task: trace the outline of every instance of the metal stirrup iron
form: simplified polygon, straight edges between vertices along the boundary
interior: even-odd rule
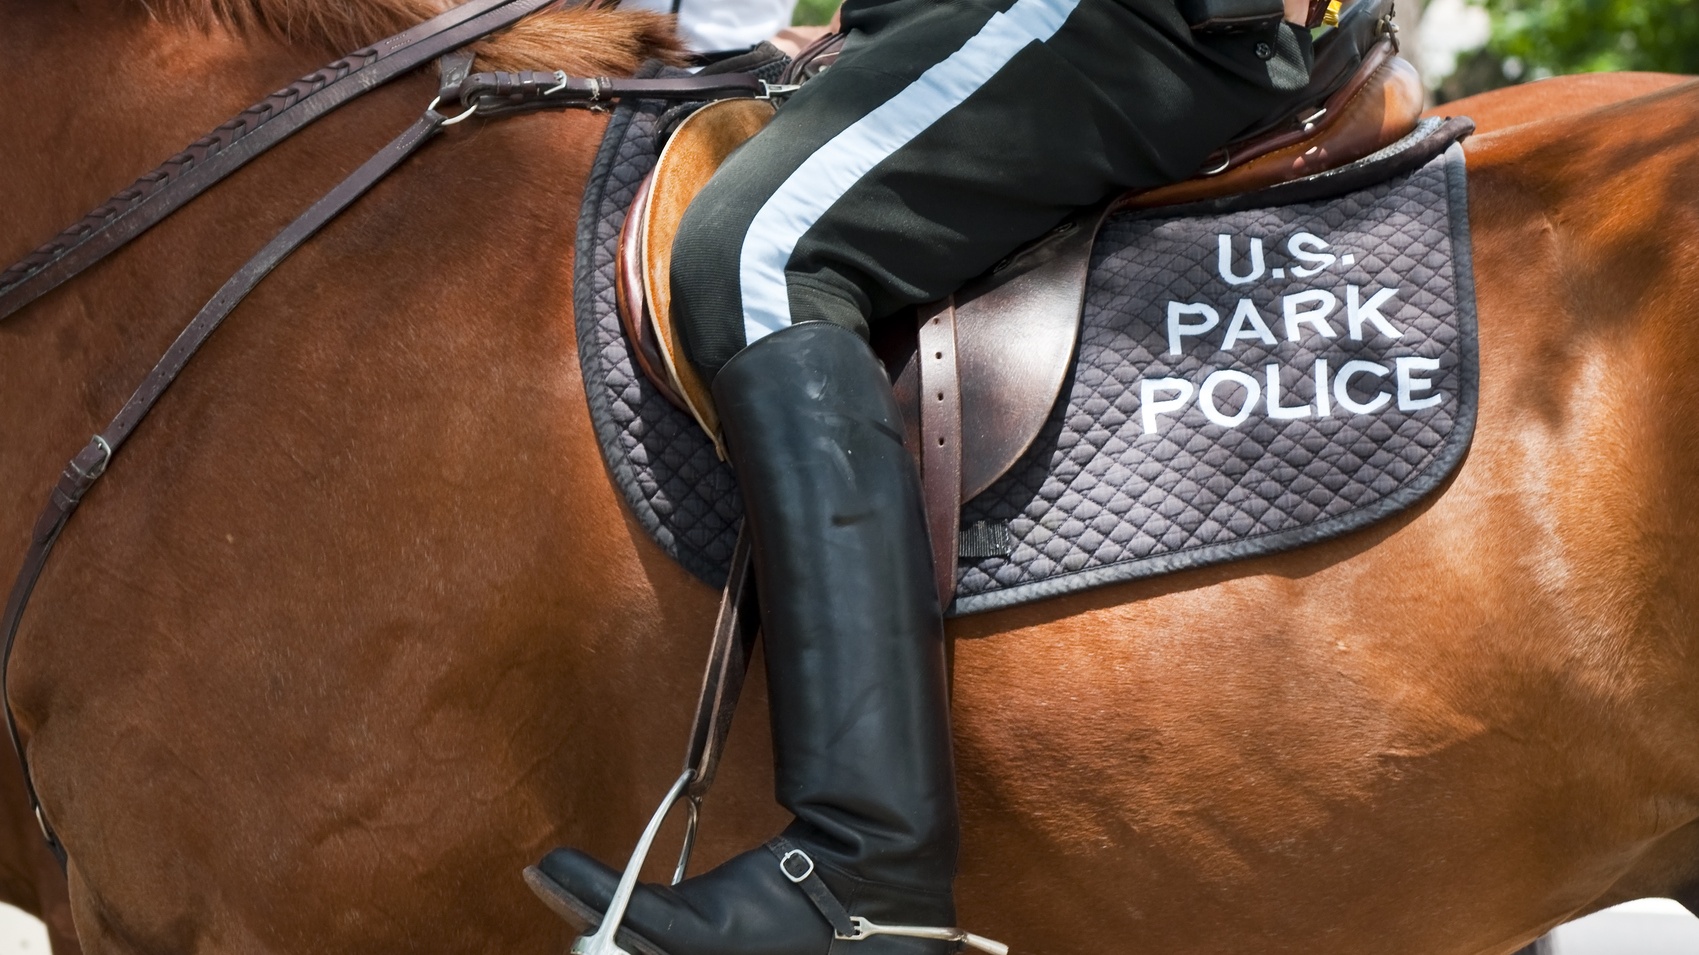
[[[749,664],[756,634],[751,545],[746,527],[739,533],[717,620],[683,773],[679,776],[648,823],[626,867],[597,931],[578,938],[571,948],[572,955],[631,955],[617,943],[617,935],[643,866],[661,826],[674,807],[682,801],[688,808],[686,832],[672,884],[683,881],[695,840],[701,802],[713,780]]]

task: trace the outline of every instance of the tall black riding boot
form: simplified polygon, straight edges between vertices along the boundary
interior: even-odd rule
[[[924,527],[918,475],[902,443],[899,413],[881,364],[860,337],[837,325],[817,322],[795,325],[759,340],[725,364],[712,388],[747,508],[761,605],[775,754],[776,797],[796,818],[777,840],[673,887],[643,885],[633,897],[618,942],[645,955],[937,955],[957,949],[953,941],[874,933],[867,926],[953,927],[953,881],[959,842],[941,618]],[[598,925],[620,874],[573,849],[556,849],[527,874],[534,889],[561,914]]]

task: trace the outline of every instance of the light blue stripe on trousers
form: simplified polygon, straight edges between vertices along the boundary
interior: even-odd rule
[[[750,344],[791,324],[785,269],[799,239],[863,176],[978,90],[1029,44],[1049,40],[1061,27],[1081,0],[1019,0],[1006,12],[998,12],[954,54],[925,71],[915,82],[844,130],[807,158],[763,205],[752,220],[740,251],[739,271],[746,341]]]

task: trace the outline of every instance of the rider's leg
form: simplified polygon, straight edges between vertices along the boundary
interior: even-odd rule
[[[797,816],[780,845],[757,849],[673,889],[646,886],[633,898],[625,923],[635,946],[667,955],[826,953],[833,942],[828,920],[792,880],[813,872],[849,914],[889,925],[951,926],[957,826],[942,629],[923,526],[917,476],[902,442],[902,424],[882,368],[861,338],[838,326],[817,322],[786,329],[741,352],[720,371],[713,386],[730,456],[744,492],[761,603],[775,754],[776,797]],[[557,850],[540,863],[538,872],[554,881],[554,901],[595,922],[611,896],[618,873],[573,850]],[[859,955],[943,953],[945,943],[886,938],[847,944]]]
[[[1159,186],[1192,176],[1214,152],[1307,83],[1309,39],[1300,28],[1195,38],[1170,0],[849,0],[841,14],[852,35],[843,56],[784,105],[767,129],[732,156],[684,217],[672,262],[675,315],[695,363],[712,371],[747,344],[790,322],[826,319],[859,331],[907,306],[940,298],[1076,211],[1118,191]]]
[[[857,31],[843,57],[786,105],[766,131],[738,152],[692,206],[674,251],[673,288],[692,358],[711,382],[753,531],[769,671],[778,800],[796,816],[777,852],[758,848],[673,889],[642,887],[625,921],[635,945],[661,955],[725,953],[935,955],[950,945],[886,936],[866,941],[833,941],[833,905],[878,923],[949,926],[957,836],[940,622],[914,473],[883,370],[859,335],[903,305],[939,297],[1077,208],[1116,190],[1181,179],[1303,77],[1306,45],[1290,31],[1199,43],[1168,0],[850,1],[843,22]],[[556,850],[539,867],[556,902],[596,921],[611,897],[618,874],[573,850]],[[818,905],[805,890],[822,888],[837,901]],[[811,867],[823,882],[791,884]]]

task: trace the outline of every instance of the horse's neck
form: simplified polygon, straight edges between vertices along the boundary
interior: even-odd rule
[[[321,53],[289,49],[265,38],[247,39],[163,23],[148,16],[144,7],[115,0],[37,4],[0,0],[0,98],[9,104],[0,157],[0,268],[13,262],[252,102],[321,63]],[[0,479],[0,486],[16,490],[0,510],[0,532],[15,540],[41,504],[33,490],[46,487],[71,452],[110,417],[198,306],[264,239],[259,230],[288,216],[247,223],[237,202],[263,206],[264,193],[294,193],[294,182],[267,183],[239,174],[120,252],[0,324]],[[8,577],[14,554],[0,554],[0,576]],[[234,259],[217,255],[222,246],[240,251]]]
[[[0,259],[11,262],[134,179],[267,92],[316,64],[274,42],[164,24],[147,16],[144,6],[106,2],[48,4],[6,3],[0,10],[0,56],[10,65],[0,76],[0,96],[14,108],[7,110],[8,135],[0,136],[0,166],[9,172],[0,181]]]

